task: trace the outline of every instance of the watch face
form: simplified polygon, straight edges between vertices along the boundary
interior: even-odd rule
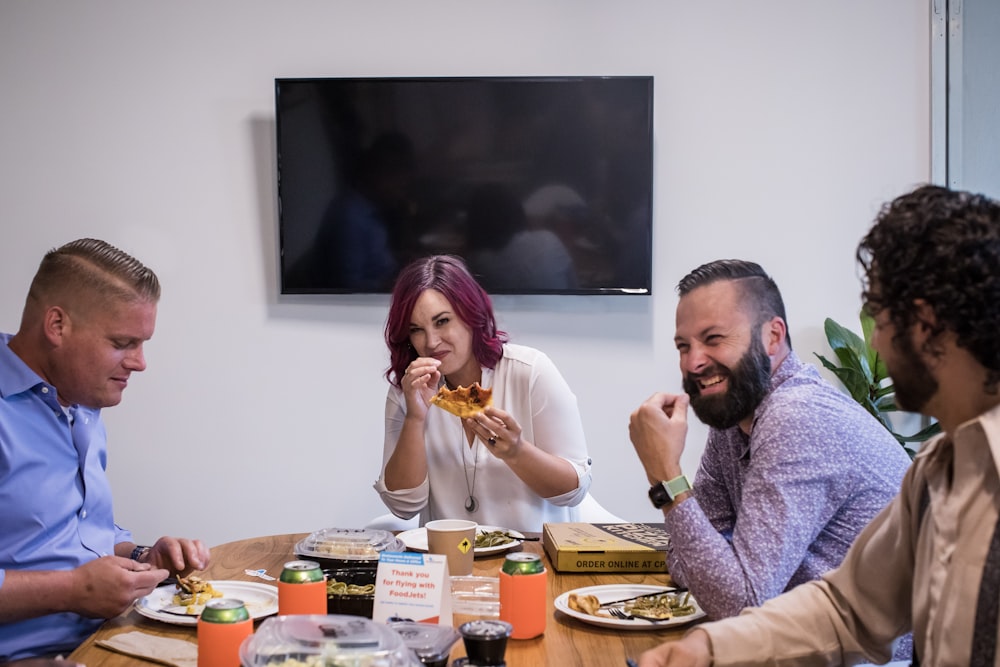
[[[649,496],[654,507],[658,509],[672,501],[662,483],[659,483],[652,486],[649,491]]]

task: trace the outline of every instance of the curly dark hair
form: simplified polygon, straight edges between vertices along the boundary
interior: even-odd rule
[[[886,309],[897,333],[909,329],[917,320],[916,300],[924,300],[933,310],[937,322],[931,339],[945,331],[953,331],[959,344],[987,369],[986,391],[996,393],[1000,379],[1000,248],[1000,204],[982,195],[952,190],[939,186],[925,185],[884,205],[872,228],[859,244],[856,256],[865,273],[862,295],[867,312],[874,315]]]

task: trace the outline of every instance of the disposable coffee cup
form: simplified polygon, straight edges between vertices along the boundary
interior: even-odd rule
[[[467,654],[469,664],[484,667],[496,666],[505,664],[505,651],[507,643],[513,628],[511,624],[501,620],[476,620],[462,624],[459,628]]]
[[[447,559],[449,574],[462,576],[471,575],[473,571],[475,540],[477,525],[475,521],[461,520],[434,520],[426,523],[425,527],[427,535],[429,553],[444,555]]]

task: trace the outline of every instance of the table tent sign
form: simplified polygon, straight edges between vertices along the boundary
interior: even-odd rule
[[[418,622],[448,625],[452,624],[450,580],[446,556],[435,554],[403,552],[382,552],[379,557],[372,619],[376,622],[385,622],[391,619],[404,619]]]

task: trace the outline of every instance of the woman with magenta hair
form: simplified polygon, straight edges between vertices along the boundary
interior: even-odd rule
[[[413,262],[397,276],[384,333],[392,362],[385,375],[389,382],[382,473],[374,486],[391,512],[404,520],[420,514],[421,525],[433,519],[465,519],[522,531],[541,532],[543,522],[578,521],[576,506],[587,496],[591,481],[591,467],[576,398],[550,358],[534,348],[508,343],[507,333],[498,330],[490,298],[457,256],[432,256]],[[475,383],[492,390],[493,405],[473,417],[462,419],[429,403],[440,387],[467,387]]]

